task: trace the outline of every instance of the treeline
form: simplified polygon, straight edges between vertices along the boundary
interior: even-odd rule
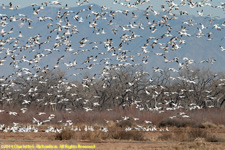
[[[197,68],[191,69],[184,69],[177,72],[173,72],[167,69],[158,71],[151,73],[143,71],[143,69],[132,67],[121,67],[119,68],[110,69],[104,68],[99,76],[93,75],[87,73],[79,80],[71,81],[65,78],[65,72],[58,70],[49,70],[41,71],[37,74],[23,74],[14,78],[7,82],[1,80],[0,83],[1,89],[0,104],[3,109],[7,108],[11,108],[15,109],[20,108],[34,108],[40,111],[44,111],[48,110],[53,111],[65,111],[83,109],[87,111],[92,110],[97,110],[99,111],[109,109],[116,107],[120,107],[124,109],[128,107],[135,107],[141,110],[157,110],[183,108],[187,109],[194,106],[198,108],[211,107],[224,107],[225,75],[224,73],[215,73],[206,68],[201,69]]]

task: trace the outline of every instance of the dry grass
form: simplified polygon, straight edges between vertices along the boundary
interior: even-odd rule
[[[209,143],[206,142],[205,139],[201,138],[198,138],[196,139],[192,142],[184,143],[180,143],[173,146],[169,146],[165,148],[160,148],[163,150],[222,150],[224,149],[224,145],[217,145]]]
[[[199,128],[217,128],[217,125],[211,122],[207,121],[205,122],[203,122],[198,125]]]
[[[198,128],[191,128],[185,133],[187,134],[190,141],[194,141],[195,139],[200,138],[206,139],[207,137],[208,136],[206,131]]]
[[[144,132],[136,131],[131,131],[127,132],[126,133],[125,128],[127,124],[127,120],[126,123],[122,123],[122,125],[119,125],[111,121],[108,125],[107,128],[108,128],[108,132],[103,132],[98,129],[94,131],[86,131],[78,132],[72,131],[69,129],[64,129],[61,133],[57,133],[55,136],[55,140],[69,140],[73,139],[78,140],[92,141],[107,140],[111,139],[122,140],[130,140],[141,141],[145,140],[143,133]],[[131,125],[129,122],[128,125]],[[103,128],[102,126],[101,128]]]
[[[113,139],[124,140],[131,140],[138,141],[142,141],[146,140],[144,137],[143,133],[139,131],[130,131],[128,132],[124,131],[121,131],[117,132],[113,134],[112,135]]]
[[[205,122],[203,122],[198,125],[199,128],[212,129],[223,129],[225,126],[222,124],[215,124],[211,122],[207,121]]]
[[[189,128],[186,128],[175,130],[171,132],[163,133],[158,137],[158,140],[167,141],[171,141],[188,142],[192,142],[196,140],[197,139],[203,139],[207,142],[225,142],[225,139],[222,137],[220,137],[210,132],[206,132],[208,131],[205,129],[197,128],[193,128],[187,127]]]
[[[159,136],[158,135],[158,140],[161,141],[169,141],[173,140],[173,134],[169,132],[165,133],[164,133]]]
[[[91,141],[108,140],[112,139],[121,140],[128,140],[143,141],[145,140],[143,135],[142,132],[134,131],[128,131],[130,132],[122,131],[110,131],[106,132],[98,131],[94,131],[80,132],[82,133],[67,130],[63,130],[62,132],[55,135],[55,139],[58,140],[72,140],[70,139],[77,140]]]
[[[63,129],[61,133],[57,133],[55,137],[55,140],[71,140],[73,137],[73,132],[71,130],[67,129],[64,130]]]
[[[170,145],[166,147],[162,147],[159,149],[184,149],[182,150],[191,149],[215,149],[210,143],[221,142],[225,142],[224,130],[225,120],[225,110],[219,109],[206,109],[190,111],[181,110],[173,111],[166,111],[162,113],[146,111],[142,111],[132,108],[126,110],[122,110],[117,108],[112,111],[93,112],[87,112],[78,110],[71,113],[63,112],[47,112],[47,114],[39,116],[37,111],[31,111],[31,110],[24,114],[21,113],[17,116],[10,116],[5,113],[0,113],[0,123],[10,124],[13,122],[18,122],[24,124],[31,124],[33,117],[41,121],[46,120],[50,114],[55,114],[56,116],[51,122],[50,124],[45,124],[39,127],[39,131],[43,131],[50,125],[59,128],[63,126],[57,122],[61,119],[64,124],[68,120],[72,120],[76,126],[82,127],[82,132],[73,132],[67,129],[60,134],[42,132],[35,134],[32,133],[23,135],[22,139],[37,139],[42,140],[45,134],[46,136],[45,140],[58,142],[83,141],[94,141],[109,140],[116,141],[125,140],[134,141],[132,140],[141,141],[167,141]],[[149,132],[133,131],[125,132],[125,128],[129,127],[133,127],[137,125],[148,126],[145,122],[145,120],[152,121],[154,125],[158,125],[158,127],[166,127],[173,128],[166,132],[158,132],[160,131]],[[92,125],[94,128],[94,132],[89,131],[85,132],[83,130],[85,125]],[[191,117],[187,119],[182,118],[177,114],[182,111]],[[7,139],[13,139],[9,133],[3,133],[0,137]],[[110,130],[106,132],[99,131],[99,127],[106,127]],[[136,147],[128,144],[130,146],[123,149],[140,149]],[[123,121],[123,116],[129,116],[131,119]],[[118,144],[114,144],[117,146],[107,148],[108,150],[118,148]],[[179,117],[172,120],[168,118],[175,115]],[[171,141],[181,143],[174,146]],[[132,117],[139,118],[139,121],[134,121]],[[148,149],[147,145],[146,147],[141,147],[141,149]],[[107,124],[105,120],[111,120]],[[122,120],[117,124],[116,120]],[[18,133],[17,138],[18,139],[20,133]],[[38,134],[42,135],[43,137],[38,136]],[[187,142],[187,144],[183,144],[183,143]]]
[[[225,139],[221,137],[219,137],[215,135],[209,135],[204,139],[208,142],[225,142]]]
[[[93,141],[101,141],[104,143],[96,143],[96,149],[102,150],[106,149],[111,150],[117,149],[118,150],[131,149],[136,150],[140,149],[144,150],[151,149],[162,149],[167,150],[180,149],[185,150],[194,149],[199,150],[207,149],[205,150],[212,149],[218,149],[223,148],[224,145],[217,142],[225,142],[224,138],[225,138],[224,134],[225,130],[218,128],[197,128],[187,127],[183,128],[171,127],[170,126],[169,131],[161,132],[159,131],[149,132],[133,131],[125,132],[123,128],[117,126],[115,122],[110,122],[107,126],[109,130],[108,132],[104,132],[97,130],[99,127],[93,132],[89,131],[85,132],[86,131],[72,132],[70,130],[65,129],[66,131],[57,136],[65,140],[55,140],[57,135],[53,133],[52,134],[46,133],[36,133],[41,135],[39,136],[35,134],[36,137],[31,137],[35,135],[30,133],[27,135],[27,133],[8,133],[6,138],[7,140],[10,134],[10,139],[16,138],[19,139],[23,139],[21,135],[25,136],[23,137],[28,136],[32,138],[32,140],[39,138],[38,140],[46,140],[44,144],[45,145],[53,144],[50,145],[67,144],[73,145],[80,142],[77,141],[84,141],[83,145],[88,145],[93,145]],[[151,140],[149,139],[154,136],[157,139]],[[137,141],[146,141],[143,143]],[[26,144],[30,146],[30,142]],[[50,137],[55,137],[51,140]],[[70,139],[71,133],[72,133],[72,137]],[[11,145],[16,143],[12,142]],[[92,141],[89,144],[88,141]],[[16,137],[20,136],[20,138]]]
[[[218,123],[217,128],[221,129],[225,128],[225,126],[223,124],[219,124]]]

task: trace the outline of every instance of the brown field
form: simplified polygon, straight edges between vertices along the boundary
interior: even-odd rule
[[[48,145],[61,147],[60,145],[78,146],[78,144],[84,146],[88,146],[87,145],[91,146],[95,145],[95,149],[104,150],[106,149],[111,150],[119,150],[134,149],[132,150],[140,149],[144,150],[151,149],[163,149],[167,150],[180,149],[197,149],[195,150],[203,149],[201,150],[221,149],[221,150],[225,148],[225,129],[217,126],[206,128],[196,128],[186,127],[184,128],[170,127],[168,131],[161,132],[159,131],[146,132],[140,131],[138,132],[145,138],[140,141],[132,140],[123,140],[110,138],[110,136],[104,140],[99,137],[98,138],[90,133],[84,131],[78,132],[72,132],[72,138],[68,140],[56,140],[56,133],[47,133],[43,132],[35,133],[0,133],[0,142],[3,150],[5,145],[14,145],[20,146],[27,145],[32,146],[41,145],[48,146]],[[30,148],[33,150],[39,149],[40,148]],[[17,148],[4,148],[6,149],[15,149]],[[111,134],[112,130],[109,130],[109,134]],[[45,147],[41,149],[50,149]],[[68,147],[66,148],[60,148],[63,149],[69,149]],[[80,148],[73,148],[76,149],[82,149]],[[97,134],[94,131],[93,134]],[[131,133],[134,131],[130,131]],[[90,137],[94,136],[94,138]],[[115,130],[118,131],[118,129]]]
[[[95,146],[95,149],[104,150],[128,150],[126,149],[137,150],[158,149],[169,150],[180,149],[185,150],[194,149],[198,150],[225,149],[225,130],[224,109],[207,109],[190,111],[180,110],[161,113],[145,111],[141,112],[134,109],[128,110],[116,110],[102,113],[98,112],[80,112],[68,114],[69,113],[51,112],[48,113],[44,116],[38,116],[36,112],[32,112],[9,118],[8,114],[1,113],[1,123],[5,123],[6,126],[12,126],[12,122],[20,122],[20,126],[33,125],[37,127],[35,124],[32,124],[32,117],[42,120],[46,119],[50,114],[54,114],[58,117],[52,120],[52,122],[39,126],[37,133],[18,133],[0,131],[0,139],[1,149],[29,149],[25,147],[23,148],[18,146],[28,145],[33,150],[42,149],[69,149],[69,147],[64,148],[60,148],[60,145],[69,146],[73,146],[75,147],[70,149],[83,149],[77,146],[79,145],[84,146]],[[74,128],[76,126],[80,127],[83,131],[70,131],[71,126],[64,129],[62,133],[46,133],[45,130],[50,126],[58,128],[64,127],[62,123],[57,123],[57,120],[61,120],[65,123],[66,120],[72,120]],[[136,131],[135,128],[139,126],[153,128],[157,128],[157,131]],[[179,112],[184,112],[191,117],[189,118],[179,118]],[[83,128],[87,125],[93,126],[94,130],[85,132]],[[38,148],[37,145],[50,146],[57,146],[58,148]],[[120,118],[124,116],[130,116],[129,120],[124,121]],[[98,129],[108,127],[108,132],[99,131]],[[146,124],[144,120],[149,120],[153,122],[152,124]],[[132,131],[126,132],[124,130],[128,127],[132,128]],[[176,115],[177,117],[172,120],[168,117]],[[8,145],[12,146],[17,146],[17,148],[4,147]],[[133,120],[134,117],[139,118],[138,122]],[[116,120],[120,120],[120,122],[116,124]],[[170,131],[166,131],[167,128]],[[160,131],[161,128],[164,131]]]

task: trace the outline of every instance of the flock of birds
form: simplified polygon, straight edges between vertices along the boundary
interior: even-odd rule
[[[11,132],[16,133],[35,133],[39,132],[52,133],[60,133],[67,128],[68,130],[68,126],[71,131],[80,132],[93,132],[97,130],[101,132],[107,132],[109,131],[108,127],[103,126],[97,127],[85,125],[83,126],[73,125],[73,123],[71,120],[67,120],[67,123],[65,123],[64,127],[62,127],[58,128],[50,125],[45,129],[41,129],[37,128],[41,125],[35,126],[37,125],[21,125],[18,123],[13,122],[13,125],[11,126],[3,124],[0,124],[0,131],[4,132],[5,133]],[[134,127],[127,127],[124,129],[126,132],[131,131],[143,131],[147,132],[154,131],[161,131],[159,132],[169,131],[168,127],[164,128],[157,128],[156,126],[150,125],[146,126],[142,125],[137,125]],[[71,125],[66,125],[69,123]]]
[[[195,2],[192,0],[182,0],[178,3],[172,0],[167,0],[166,3],[161,5],[162,11],[154,10],[154,6],[152,6],[150,0],[124,0],[114,0],[112,4],[124,6],[125,10],[111,10],[105,6],[101,6],[98,10],[94,4],[90,4],[88,0],[80,1],[76,2],[80,11],[74,11],[67,5],[63,6],[59,1],[52,1],[41,3],[41,5],[31,4],[32,14],[28,16],[24,14],[16,13],[20,10],[18,6],[14,6],[11,2],[8,5],[2,4],[1,10],[10,14],[0,14],[0,61],[1,75],[5,72],[11,72],[7,75],[0,76],[0,88],[5,90],[16,89],[17,79],[24,76],[26,81],[32,81],[38,78],[43,79],[41,75],[49,71],[64,68],[74,77],[81,75],[83,70],[92,70],[97,73],[94,74],[92,80],[98,78],[106,81],[109,70],[130,66],[139,66],[148,64],[150,55],[162,57],[165,63],[170,63],[179,67],[169,68],[167,69],[175,73],[196,63],[193,59],[186,57],[181,58],[175,57],[171,59],[167,58],[168,53],[180,50],[186,43],[186,39],[190,37],[201,38],[205,38],[206,42],[213,40],[214,32],[223,32],[225,25],[225,21],[221,24],[212,24],[217,19],[212,16],[204,14],[204,7],[210,7],[225,10],[225,3],[221,2],[219,6],[213,6],[209,0],[203,0],[199,2]],[[186,6],[193,8],[201,8],[196,12],[199,17],[205,16],[213,26],[209,31],[203,22],[198,24],[192,19],[183,22],[182,26],[178,30],[169,24],[176,20],[181,16],[189,16],[188,12],[181,9]],[[0,125],[0,130],[5,132],[9,131],[16,132],[38,132],[38,129],[34,126],[21,127],[15,122],[13,127],[5,127],[5,125]],[[20,96],[26,97],[21,104],[26,106],[32,103],[27,99],[30,95],[34,97],[39,94],[40,86],[32,87],[25,93],[21,92]],[[139,22],[140,12],[128,10],[132,8],[137,9],[142,5],[148,5],[143,14],[146,23]],[[54,18],[42,13],[45,9],[46,10],[53,6],[58,6],[57,14]],[[67,91],[77,87],[76,85],[63,80],[59,80],[58,87],[66,86]],[[15,101],[10,92],[1,95],[1,102],[10,102]],[[145,42],[134,54],[132,50],[125,48],[130,45],[141,42]],[[42,121],[33,118],[33,122],[38,126],[51,121],[55,116],[51,115],[48,120]],[[113,22],[121,16],[129,18],[129,24],[120,24],[120,22]],[[158,130],[154,127],[147,127],[137,126],[135,130],[152,131]],[[67,98],[63,97],[58,89],[59,103],[68,102]],[[217,60],[214,58],[209,58],[198,63],[213,63]],[[62,129],[56,129],[50,126],[45,132],[61,132]],[[82,84],[83,88],[88,88],[89,79],[83,79]],[[0,113],[6,112],[10,115],[17,116],[17,112],[13,112],[5,110],[0,110]],[[36,34],[35,24],[39,24],[42,32]],[[153,67],[152,70],[159,73],[164,70],[158,67]],[[84,31],[89,31],[94,38],[88,37],[83,34]],[[200,109],[198,105],[192,104],[189,110]],[[196,27],[197,33],[190,32],[188,27]],[[49,79],[39,81],[39,85],[45,85]],[[92,126],[86,126],[83,131],[94,130]],[[55,102],[46,102],[42,105],[55,105]],[[80,131],[80,128],[71,126],[71,130]],[[82,107],[86,111],[92,111],[91,107]],[[181,108],[181,106],[170,108],[166,110],[172,110]],[[25,113],[29,108],[25,107],[20,110]],[[221,51],[225,51],[221,43],[219,47]],[[185,114],[179,114],[184,118],[190,118]],[[102,132],[108,132],[107,128],[101,128]],[[35,99],[38,102],[42,102],[44,98]],[[94,102],[93,106],[99,106],[99,102]],[[166,31],[160,35],[156,34],[159,31]],[[145,40],[146,34],[146,29],[148,29],[148,36]],[[131,128],[125,128],[126,132],[132,130]],[[40,116],[46,112],[39,112]],[[96,67],[102,68],[101,72]],[[108,87],[104,83],[103,88]],[[81,101],[78,97],[75,101]],[[87,100],[82,103],[89,103]],[[225,37],[221,37],[222,42]],[[66,110],[70,112],[70,107]],[[156,19],[151,20],[152,16]],[[158,110],[154,109],[149,108],[149,110]],[[70,95],[76,95],[76,92]],[[172,119],[177,116],[171,116]],[[189,80],[187,82],[195,82]],[[146,89],[146,94],[149,94]],[[107,38],[104,37],[109,34]],[[46,93],[50,95],[53,93]],[[142,34],[136,34],[137,32]]]

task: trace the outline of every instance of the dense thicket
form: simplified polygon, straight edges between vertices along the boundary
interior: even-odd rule
[[[51,70],[40,71],[36,76],[28,74],[19,76],[8,83],[0,81],[1,88],[0,103],[3,108],[7,107],[14,108],[22,108],[35,107],[39,110],[49,110],[54,111],[83,109],[87,110],[101,110],[110,109],[116,107],[120,107],[125,109],[128,107],[136,107],[142,110],[164,109],[183,108],[190,108],[190,106],[203,107],[224,107],[224,97],[225,73],[220,73],[216,74],[210,71],[210,69],[201,69],[197,68],[193,69],[185,69],[178,72],[172,72],[169,70],[161,70],[151,73],[142,71],[143,69],[132,67],[123,67],[119,68],[110,69],[104,68],[100,77],[86,73],[81,79],[72,81],[66,79],[64,72],[59,70],[49,71]]]

